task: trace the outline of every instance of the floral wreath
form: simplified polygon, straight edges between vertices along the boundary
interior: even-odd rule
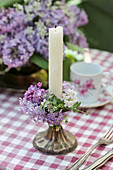
[[[21,112],[28,114],[29,114],[32,119],[37,122],[40,121],[47,122],[51,128],[52,127],[55,126],[57,130],[58,129],[60,124],[64,119],[65,123],[68,123],[67,116],[67,112],[71,110],[74,112],[83,112],[78,109],[81,103],[78,101],[77,94],[73,85],[64,81],[62,86],[63,88],[63,92],[61,98],[57,98],[54,94],[50,94],[49,91],[41,88],[42,87],[42,83],[39,82],[37,85],[31,85],[26,92],[25,91],[24,97],[19,99],[20,103]]]

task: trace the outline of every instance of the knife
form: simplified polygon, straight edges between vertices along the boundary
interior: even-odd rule
[[[86,170],[95,170],[100,167],[104,165],[107,161],[113,157],[113,148],[109,151],[103,156],[99,158],[91,164],[85,168],[83,169]]]

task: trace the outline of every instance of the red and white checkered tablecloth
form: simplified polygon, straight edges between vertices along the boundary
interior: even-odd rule
[[[48,128],[47,124],[40,123],[40,124],[32,122],[27,115],[19,113],[19,104],[18,99],[21,94],[17,93],[13,93],[0,90],[0,170],[1,166],[7,169],[16,170],[55,170],[53,169],[60,170],[64,170],[85,153],[93,144],[97,142],[99,138],[103,136],[103,135],[113,122],[113,104],[112,102],[103,107],[98,108],[94,109],[89,109],[89,116],[84,115],[80,116],[72,112],[68,116],[69,124],[67,125],[63,124],[64,129],[69,131],[76,136],[78,142],[78,146],[76,150],[66,155],[56,156],[51,156],[43,154],[33,148],[32,142],[35,135],[39,132],[44,130]],[[110,71],[113,76],[113,54],[107,52],[103,52],[96,50],[90,50],[91,56],[94,62],[102,65],[106,71]],[[80,169],[82,169],[91,163],[99,157],[103,155],[110,149],[113,147],[113,144],[106,146],[100,146],[94,150],[92,154],[82,166]],[[103,170],[113,170],[113,158],[105,164],[106,165],[100,168]]]

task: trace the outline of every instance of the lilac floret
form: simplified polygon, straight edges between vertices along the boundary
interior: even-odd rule
[[[62,108],[59,112],[55,112],[47,114],[47,120],[49,125],[60,125],[60,123],[64,120],[64,116],[67,114],[64,112],[62,112]]]
[[[21,11],[17,11],[13,8],[9,8],[7,9],[1,8],[0,11],[0,31],[2,34],[6,34],[6,33],[14,35],[16,33],[24,29],[26,23],[27,23],[26,19],[26,15]]]
[[[3,55],[2,59],[3,59],[4,64],[8,66],[8,68],[15,68],[23,65],[27,62],[34,52],[34,49],[31,43],[26,39],[22,37],[23,38],[19,37],[17,38],[16,36],[15,38],[7,41],[5,41],[3,48],[2,55]]]
[[[75,90],[75,87],[70,83],[64,81],[63,84],[62,88],[63,86],[63,92],[64,90],[65,94],[68,89],[73,90]]]

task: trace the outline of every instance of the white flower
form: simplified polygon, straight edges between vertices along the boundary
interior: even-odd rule
[[[30,34],[31,35],[32,35],[36,32],[33,30],[33,27],[29,27],[31,26],[27,27],[27,28],[26,32]]]
[[[29,1],[28,0],[24,0],[25,3]]]
[[[33,11],[33,7],[34,6],[30,5],[26,7],[26,12],[29,13]]]
[[[43,107],[48,107],[48,106],[50,103],[50,101],[48,101],[45,99],[44,98],[42,103],[41,101],[41,105],[45,106]]]
[[[67,89],[66,93],[63,93],[62,96],[61,101],[64,101],[64,106],[67,107],[71,108],[77,101],[78,103],[77,92],[76,91],[69,89]]]
[[[40,20],[37,22],[35,22],[35,24],[37,28],[38,32],[37,31],[37,36],[40,35],[43,37],[46,35],[47,35],[47,29],[43,22]]]
[[[75,59],[79,61],[83,60],[84,59],[84,55],[82,54],[78,54],[78,52],[71,50],[67,48],[65,50],[65,54],[69,56],[71,56]]]
[[[16,11],[24,11],[23,5],[19,4],[15,3],[17,4],[12,5],[16,8]]]
[[[46,102],[46,99],[43,99],[43,102],[41,102],[41,105],[44,106]]]
[[[32,20],[34,16],[34,14],[29,14],[28,12],[27,17],[27,18],[29,21],[33,21]]]
[[[39,9],[40,5],[40,3],[35,1],[33,3],[33,8],[35,9]]]

